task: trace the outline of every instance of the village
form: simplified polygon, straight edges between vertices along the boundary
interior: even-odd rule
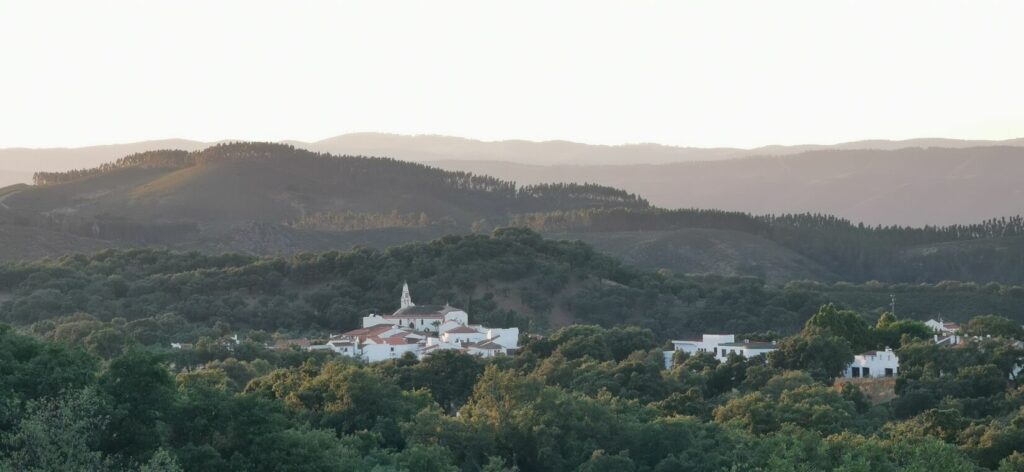
[[[398,359],[408,354],[420,360],[438,351],[451,350],[485,358],[515,354],[519,347],[520,332],[518,328],[495,328],[469,323],[469,315],[465,310],[448,305],[418,305],[413,302],[409,285],[404,283],[398,309],[390,315],[371,314],[362,318],[362,327],[342,333],[332,335],[322,344],[313,344],[306,338],[282,340],[270,347],[277,350],[297,348],[313,352],[328,352],[370,363]],[[732,356],[748,359],[768,354],[777,350],[777,341],[737,340],[735,334],[703,334],[700,339],[670,341],[671,349],[663,352],[665,370],[672,370],[680,352],[688,356],[701,353],[710,354],[716,361],[725,362]],[[890,346],[882,350],[873,350],[854,355],[853,361],[837,376],[844,379],[894,378],[899,376],[900,362],[899,357]],[[934,332],[932,340],[936,345],[949,347],[961,345],[966,341],[960,333],[961,326],[957,323],[931,319],[923,323]],[[190,344],[172,343],[172,349],[191,348]],[[240,341],[236,334],[228,340],[236,345]],[[1021,371],[1019,366],[1014,373]]]
[[[671,369],[677,352],[682,352],[691,355],[697,353],[709,353],[716,359],[723,362],[733,355],[748,358],[760,355],[765,355],[776,350],[776,341],[752,341],[747,338],[738,343],[733,334],[704,334],[700,340],[671,340],[673,350],[664,351],[665,369]],[[842,372],[841,377],[848,379],[869,378],[888,378],[897,377],[899,373],[899,357],[889,346],[881,351],[869,351],[854,355],[853,361]],[[956,346],[962,344],[964,340],[959,333],[961,328],[959,324],[942,320],[930,319],[924,323],[934,332],[932,340],[936,345],[947,346]]]

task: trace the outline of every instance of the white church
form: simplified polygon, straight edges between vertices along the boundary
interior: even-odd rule
[[[468,315],[465,311],[448,305],[416,305],[412,300],[407,282],[403,287],[399,309],[392,314],[383,316],[372,314],[362,319],[362,328],[332,336],[325,345],[309,346],[309,350],[330,350],[341,355],[358,358],[368,362],[375,362],[400,358],[408,352],[421,359],[439,350],[456,350],[483,357],[492,357],[511,354],[518,348],[519,328],[500,329],[468,324]]]

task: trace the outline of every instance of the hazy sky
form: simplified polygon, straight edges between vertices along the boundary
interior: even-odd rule
[[[354,131],[443,134],[485,139],[566,139],[594,143],[654,142],[699,146],[756,146],[765,144],[828,143],[868,138],[944,137],[994,139],[1024,136],[1024,2],[1000,1],[770,1],[468,2],[158,1],[0,1],[0,146],[74,146],[173,137],[200,139],[314,140]]]

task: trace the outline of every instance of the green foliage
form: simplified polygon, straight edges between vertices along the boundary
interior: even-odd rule
[[[964,334],[972,336],[990,337],[1003,337],[1020,340],[1024,340],[1024,328],[1021,324],[1004,317],[993,315],[985,315],[972,318],[963,328]]]
[[[166,439],[169,432],[167,421],[173,406],[174,381],[167,369],[163,366],[159,357],[145,351],[132,350],[111,361],[98,380],[99,389],[109,400],[111,413],[103,448],[108,453],[119,453],[140,460],[148,460]]]
[[[841,310],[831,303],[821,307],[805,324],[804,330],[800,333],[804,336],[837,336],[846,340],[853,351],[860,352],[866,350],[873,345],[868,325],[862,317],[852,310]]]
[[[101,365],[92,360],[88,377],[53,377],[42,390],[15,375],[0,377],[0,415],[7,423],[0,437],[0,470],[278,471],[282,470],[345,471],[514,471],[839,470],[890,471],[977,470],[977,466],[1015,470],[1024,442],[1024,394],[1007,388],[1005,367],[1016,357],[1011,340],[981,339],[954,350],[915,340],[900,347],[908,368],[897,401],[913,401],[917,392],[928,391],[941,406],[898,421],[889,416],[889,405],[872,405],[864,391],[847,384],[840,390],[824,384],[806,371],[783,370],[762,358],[718,360],[702,354],[684,357],[670,372],[661,369],[662,354],[651,344],[649,331],[576,325],[528,342],[521,356],[487,360],[450,352],[420,361],[408,358],[372,365],[307,356],[299,363],[287,356],[248,358],[237,344],[230,353],[246,356],[206,360],[198,370],[179,370],[155,354],[133,347]],[[50,341],[38,341],[2,327],[7,348],[26,347],[9,373],[69,350]],[[815,333],[784,338],[779,346],[828,342],[844,347],[846,339]],[[582,348],[583,340],[603,346],[593,353]],[[626,342],[634,333],[641,341]]]
[[[99,450],[95,432],[103,430],[107,426],[106,407],[100,395],[93,389],[82,389],[57,398],[31,401],[26,407],[24,415],[10,433],[0,436],[4,450],[10,451],[8,457],[0,460],[0,469],[7,468],[11,470],[44,472],[63,470],[87,470],[94,471],[113,470],[110,463]]]
[[[810,334],[787,338],[778,344],[778,349],[768,355],[769,365],[776,368],[791,370],[802,370],[811,374],[814,378],[825,381],[829,381],[839,375],[853,360],[853,353],[847,340],[840,337],[821,334]]]

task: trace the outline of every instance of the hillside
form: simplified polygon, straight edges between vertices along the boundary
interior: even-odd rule
[[[319,154],[280,144],[233,142],[196,151],[170,150],[133,154],[95,168],[61,172],[36,172],[33,186],[21,184],[0,189],[0,223],[5,244],[0,260],[19,260],[113,247],[150,247],[268,255],[372,247],[377,249],[454,234],[485,233],[508,225],[528,227],[549,237],[587,240],[603,252],[640,267],[689,274],[750,275],[781,283],[792,280],[930,282],[954,279],[981,282],[1024,283],[1024,224],[1019,217],[943,227],[868,227],[825,215],[760,216],[716,210],[666,210],[653,207],[636,194],[594,184],[543,184],[522,186],[507,180],[388,159]]]
[[[121,317],[131,322],[177,317],[176,334],[189,331],[181,323],[195,324],[195,329],[221,323],[234,329],[290,330],[298,332],[347,330],[358,327],[363,315],[396,310],[402,282],[409,282],[419,303],[448,303],[469,309],[472,322],[544,331],[572,323],[590,323],[608,326],[631,324],[652,329],[660,340],[709,332],[797,331],[821,304],[834,300],[874,318],[889,307],[890,294],[897,294],[900,318],[964,320],[981,313],[996,313],[1024,322],[1024,287],[962,283],[920,284],[866,284],[798,282],[775,286],[750,277],[684,276],[631,268],[578,242],[545,240],[532,231],[509,227],[489,236],[453,236],[381,250],[306,253],[290,257],[259,257],[228,253],[209,255],[147,249],[106,251],[90,256],[68,256],[53,260],[0,264],[0,321],[23,325],[85,313],[106,321]]]
[[[842,279],[808,257],[757,235],[738,231],[701,228],[686,228],[677,230],[653,231],[619,231],[597,232],[553,233],[546,235],[554,239],[581,240],[591,245],[597,250],[614,256],[629,264],[653,270],[666,269],[678,274],[711,274],[731,276],[757,276],[772,282],[784,282],[796,279],[831,281]]]
[[[666,208],[713,208],[759,214],[798,213],[826,213],[869,224],[922,226],[971,223],[989,218],[1024,213],[1024,150],[1017,145],[961,148],[908,148],[893,150],[818,150],[781,157],[757,157],[711,162],[617,166],[589,165],[562,165],[540,166],[506,162],[437,161],[432,164],[445,169],[487,174],[525,184],[571,180],[592,182],[641,193],[655,205]]]
[[[605,186],[567,184],[524,186],[484,176],[445,171],[416,164],[386,159],[319,154],[279,144],[257,143],[220,144],[200,151],[155,151],[131,155],[96,168],[62,172],[37,172],[34,176],[35,185],[6,187],[0,198],[0,220],[2,224],[106,241],[111,245],[134,244],[270,253],[351,247],[356,244],[379,245],[379,241],[397,243],[437,237],[442,234],[482,229],[516,214],[571,209],[610,207],[647,208],[645,200]],[[53,256],[76,248],[54,245]],[[11,233],[11,247],[28,247]],[[78,250],[91,250],[96,246],[84,245]],[[29,250],[25,256],[43,255]]]

